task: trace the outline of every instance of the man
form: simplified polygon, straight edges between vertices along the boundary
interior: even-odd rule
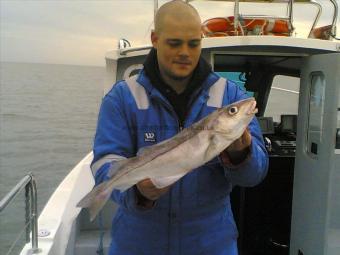
[[[191,6],[181,1],[172,1],[159,8],[155,21],[155,29],[150,36],[154,48],[150,52],[138,77],[118,82],[103,100],[100,112],[94,146],[94,158],[91,169],[95,174],[96,184],[108,179],[108,170],[110,163],[121,159],[135,156],[139,149],[172,137],[184,127],[188,127],[220,107],[247,97],[246,93],[238,88],[233,82],[223,80],[211,71],[210,67],[201,56],[201,22],[197,11]],[[244,134],[224,151],[219,157],[191,172],[169,187],[157,189],[149,179],[140,182],[125,192],[113,191],[111,197],[120,206],[113,220],[110,255],[160,255],[164,254],[173,255],[177,254],[190,255],[237,255],[237,230],[231,211],[229,195],[234,185],[252,186],[258,184],[264,177],[267,171],[268,159],[258,124],[254,118]],[[189,161],[191,152],[187,152]]]

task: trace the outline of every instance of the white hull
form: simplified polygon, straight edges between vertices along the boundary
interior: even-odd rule
[[[82,208],[77,208],[76,205],[82,197],[88,193],[92,188],[94,184],[93,178],[91,174],[90,166],[93,156],[92,152],[91,152],[79,162],[65,178],[55,191],[45,206],[38,219],[39,233],[46,232],[50,232],[47,236],[38,238],[38,244],[41,255],[49,254],[58,255],[65,255],[68,248],[69,242],[75,234],[75,221]],[[23,255],[30,254],[31,244],[27,243],[20,254]]]

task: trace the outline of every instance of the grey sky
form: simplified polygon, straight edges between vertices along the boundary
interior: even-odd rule
[[[46,0],[26,1],[0,0],[1,18],[0,33],[1,37],[0,44],[0,61],[55,63],[89,65],[105,65],[104,58],[106,51],[116,47],[118,38],[126,38],[134,45],[144,45],[149,44],[149,36],[153,18],[153,0],[117,0],[97,1],[93,0],[81,1],[56,1]],[[212,3],[201,3],[194,5],[199,9],[202,19],[214,16],[227,16],[232,15],[232,5],[223,3],[215,3],[212,8]],[[299,7],[294,12],[297,36],[305,36],[308,27],[306,20],[310,20],[311,16],[315,15],[315,8]],[[326,4],[321,23],[330,22],[330,5]],[[263,8],[256,9],[253,4],[245,7],[240,11],[246,12],[251,9],[263,14]],[[274,13],[285,8],[266,8],[265,14]],[[322,4],[329,1],[321,0]]]

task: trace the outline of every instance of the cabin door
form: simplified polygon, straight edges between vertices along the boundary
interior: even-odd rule
[[[294,179],[290,248],[290,255],[340,255],[340,209],[339,196],[340,176],[340,166],[336,162],[340,160],[336,148],[336,134],[339,102],[340,84],[340,53],[313,55],[305,58],[302,65],[297,133],[297,142]],[[338,248],[331,246],[337,242]]]

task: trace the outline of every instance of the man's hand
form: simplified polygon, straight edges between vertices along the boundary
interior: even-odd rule
[[[238,153],[236,152],[241,152],[246,149],[251,145],[251,135],[248,129],[249,128],[247,128],[241,137],[236,140],[226,149],[229,154]]]
[[[225,150],[220,154],[220,157],[222,161],[225,165],[234,164],[232,165],[237,165],[243,162],[247,157],[249,153],[249,149],[251,144],[251,135],[248,129],[246,129],[242,136],[236,140]]]
[[[150,179],[146,179],[137,183],[136,185],[140,193],[146,198],[150,200],[157,200],[158,198],[169,190],[170,186],[169,186],[159,189],[156,187],[154,185]]]
[[[156,188],[150,179],[146,179],[141,181],[136,184],[137,190],[137,197],[138,201],[137,201],[140,206],[147,208],[151,208],[153,205],[155,200],[157,200],[160,196],[164,194],[169,190],[171,186],[168,186],[160,189]]]

